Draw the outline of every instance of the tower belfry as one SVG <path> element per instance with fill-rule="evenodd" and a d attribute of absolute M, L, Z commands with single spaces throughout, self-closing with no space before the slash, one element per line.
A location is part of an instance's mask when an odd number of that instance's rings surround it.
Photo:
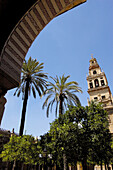
<path fill-rule="evenodd" d="M 103 106 L 105 110 L 107 110 L 109 118 L 109 122 L 110 128 L 111 133 L 113 133 L 113 99 L 110 89 L 108 85 L 108 82 L 105 74 L 103 70 L 101 70 L 101 69 L 96 59 L 96 58 L 92 57 L 94 56 L 92 55 L 90 60 L 89 63 L 89 73 L 87 77 L 88 89 L 88 93 L 90 97 L 90 99 L 88 99 L 88 105 L 92 100 L 94 101 L 103 103 Z"/>

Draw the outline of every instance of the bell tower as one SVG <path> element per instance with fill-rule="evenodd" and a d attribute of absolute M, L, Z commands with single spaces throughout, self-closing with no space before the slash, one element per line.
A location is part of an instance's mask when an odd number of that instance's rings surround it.
<path fill-rule="evenodd" d="M 94 59 L 92 54 L 90 61 L 89 62 L 89 73 L 87 77 L 88 89 L 88 91 L 87 91 L 89 95 L 90 99 L 88 99 L 88 105 L 92 100 L 94 101 L 103 103 L 103 106 L 105 110 L 107 110 L 109 118 L 109 122 L 110 128 L 111 133 L 113 133 L 113 99 L 110 89 L 108 85 L 108 82 L 105 74 L 103 70 L 101 70 L 101 69 L 95 57 Z"/>

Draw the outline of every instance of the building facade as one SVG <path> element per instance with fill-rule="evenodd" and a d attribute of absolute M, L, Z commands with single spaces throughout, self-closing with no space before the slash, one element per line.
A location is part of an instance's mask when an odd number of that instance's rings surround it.
<path fill-rule="evenodd" d="M 103 70 L 101 70 L 101 69 L 95 57 L 94 59 L 92 55 L 91 58 L 89 62 L 89 73 L 87 77 L 88 89 L 88 93 L 90 98 L 88 100 L 88 105 L 93 99 L 93 101 L 100 102 L 103 104 L 103 107 L 106 111 L 107 109 L 109 120 L 109 128 L 111 133 L 113 134 L 113 98 L 110 88 L 108 84 L 107 78 Z"/>

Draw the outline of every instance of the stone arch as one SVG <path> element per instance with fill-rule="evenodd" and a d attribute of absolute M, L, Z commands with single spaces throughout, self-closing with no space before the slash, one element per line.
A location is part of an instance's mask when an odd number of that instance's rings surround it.
<path fill-rule="evenodd" d="M 86 1 L 87 0 L 38 0 L 25 14 L 20 20 L 14 28 L 7 39 L 2 50 L 0 58 L 0 79 L 3 81 L 0 81 L 0 90 L 8 90 L 13 88 L 17 86 L 20 80 L 20 76 L 22 64 L 25 57 L 28 51 L 28 50 L 35 39 L 39 34 L 44 27 L 54 18 L 59 15 Z"/>

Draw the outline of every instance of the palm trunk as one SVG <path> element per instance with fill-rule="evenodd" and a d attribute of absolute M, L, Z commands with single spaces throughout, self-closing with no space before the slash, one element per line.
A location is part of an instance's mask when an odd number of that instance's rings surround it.
<path fill-rule="evenodd" d="M 102 163 L 102 159 L 101 162 L 101 170 L 103 170 Z"/>
<path fill-rule="evenodd" d="M 26 82 L 25 95 L 23 103 L 22 115 L 21 119 L 21 123 L 20 127 L 19 136 L 22 136 L 23 134 L 24 127 L 25 119 L 26 110 L 28 97 L 29 81 L 29 79 L 27 79 Z"/>
<path fill-rule="evenodd" d="M 59 99 L 60 99 L 59 112 L 59 116 L 62 115 L 63 115 L 63 99 L 62 94 L 60 94 Z"/>
<path fill-rule="evenodd" d="M 87 170 L 87 159 L 86 156 L 82 162 L 83 170 Z"/>
<path fill-rule="evenodd" d="M 64 170 L 68 170 L 67 161 L 66 154 L 63 154 L 63 160 L 64 166 Z"/>

